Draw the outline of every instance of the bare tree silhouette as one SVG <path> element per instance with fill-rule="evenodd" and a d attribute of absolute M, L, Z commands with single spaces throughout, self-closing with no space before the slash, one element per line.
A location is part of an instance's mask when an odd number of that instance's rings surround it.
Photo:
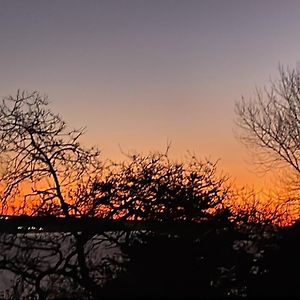
<path fill-rule="evenodd" d="M 68 130 L 64 121 L 47 107 L 47 99 L 36 92 L 30 93 L 18 92 L 16 96 L 5 98 L 0 106 L 0 128 L 1 183 L 4 187 L 2 199 L 3 208 L 8 210 L 11 204 L 17 205 L 17 213 L 48 214 L 68 218 L 72 215 L 77 215 L 79 207 L 75 206 L 68 194 L 79 185 L 88 185 L 95 176 L 101 169 L 98 149 L 84 149 L 78 141 L 84 130 Z M 31 292 L 36 293 L 43 298 L 50 293 L 45 287 L 45 278 L 49 278 L 46 282 L 57 282 L 67 290 L 72 286 L 81 290 L 86 289 L 88 294 L 93 294 L 99 296 L 100 285 L 96 283 L 89 271 L 87 243 L 93 236 L 74 231 L 67 234 L 24 234 L 17 235 L 14 239 L 8 238 L 6 234 L 2 235 L 4 248 L 9 245 L 15 258 L 8 258 L 3 253 L 1 268 L 18 274 L 17 287 L 22 287 L 24 294 Z"/>
<path fill-rule="evenodd" d="M 299 117 L 300 107 L 300 71 L 299 66 L 293 69 L 286 68 L 279 66 L 279 79 L 272 82 L 270 87 L 262 90 L 257 89 L 256 94 L 254 99 L 247 99 L 243 98 L 240 102 L 236 103 L 237 124 L 241 130 L 240 135 L 241 140 L 255 152 L 254 160 L 267 170 L 272 170 L 277 167 L 288 167 L 290 173 L 284 175 L 286 180 L 288 176 L 289 189 L 295 188 L 298 192 L 299 183 L 300 165 L 300 149 L 299 145 L 300 131 L 300 121 Z"/>
<path fill-rule="evenodd" d="M 264 297 L 292 297 L 299 298 L 299 290 L 297 280 L 294 274 L 299 271 L 299 260 L 298 255 L 300 247 L 299 240 L 299 197 L 300 163 L 300 70 L 299 65 L 294 68 L 279 66 L 279 78 L 271 83 L 269 87 L 261 90 L 257 90 L 254 99 L 243 99 L 236 104 L 237 125 L 240 129 L 240 138 L 254 154 L 254 162 L 265 171 L 276 170 L 283 170 L 283 176 L 276 176 L 281 179 L 278 185 L 284 183 L 285 189 L 281 195 L 280 203 L 271 198 L 268 199 L 270 205 L 279 210 L 268 217 L 270 221 L 274 216 L 274 221 L 280 220 L 285 221 L 285 225 L 291 225 L 282 229 L 276 228 L 275 241 L 272 246 L 263 239 L 263 268 L 264 272 L 255 286 L 249 287 L 250 295 Z M 259 223 L 263 223 L 267 219 L 265 215 Z M 258 238 L 263 238 L 264 234 L 259 233 Z M 289 213 L 281 215 L 285 210 Z M 290 224 L 296 220 L 295 225 Z M 259 208 L 256 204 L 255 211 Z M 261 289 L 261 293 L 256 292 Z M 253 214 L 247 215 L 253 217 Z M 281 216 L 277 215 L 278 211 Z"/>
<path fill-rule="evenodd" d="M 51 214 L 67 216 L 71 214 L 76 214 L 67 196 L 71 188 L 84 180 L 88 180 L 100 168 L 99 153 L 98 149 L 84 149 L 79 142 L 80 136 L 84 133 L 84 129 L 74 130 L 68 130 L 65 123 L 60 116 L 52 113 L 48 106 L 47 98 L 35 93 L 18 92 L 15 98 L 11 96 L 4 99 L 0 106 L 0 132 L 1 182 L 4 186 L 4 191 L 1 200 L 4 206 L 11 200 L 19 201 L 18 208 L 25 208 L 27 213 L 39 213 L 45 207 L 50 207 Z"/>

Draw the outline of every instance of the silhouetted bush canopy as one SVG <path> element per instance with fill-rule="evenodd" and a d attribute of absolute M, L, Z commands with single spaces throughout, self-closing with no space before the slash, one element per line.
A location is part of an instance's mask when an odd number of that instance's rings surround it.
<path fill-rule="evenodd" d="M 222 204 L 227 195 L 229 188 L 226 184 L 226 177 L 222 177 L 218 178 L 216 172 L 216 164 L 209 162 L 201 162 L 195 157 L 191 157 L 190 161 L 186 163 L 172 163 L 166 154 L 155 153 L 147 156 L 137 155 L 130 156 L 128 160 L 120 164 L 114 164 L 107 169 L 107 175 L 93 184 L 92 189 L 95 194 L 93 195 L 94 199 L 88 214 L 99 214 L 106 218 L 118 218 L 136 220 L 182 220 L 197 221 L 206 220 L 224 208 Z"/>

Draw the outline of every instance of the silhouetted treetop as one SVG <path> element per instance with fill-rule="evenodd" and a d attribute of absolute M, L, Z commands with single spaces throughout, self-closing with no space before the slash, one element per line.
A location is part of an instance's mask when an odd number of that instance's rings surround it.
<path fill-rule="evenodd" d="M 112 164 L 108 169 L 105 178 L 94 183 L 93 189 L 96 199 L 90 207 L 89 214 L 95 214 L 95 212 L 102 214 L 107 218 L 116 218 L 140 220 L 181 220 L 198 221 L 206 219 L 218 212 L 223 210 L 223 203 L 228 195 L 229 187 L 226 176 L 217 176 L 216 164 L 207 161 L 203 162 L 199 160 L 195 157 L 191 157 L 189 161 L 185 162 L 173 162 L 169 159 L 167 154 L 157 153 L 153 153 L 148 155 L 132 155 L 128 157 L 129 159 L 119 164 Z"/>
<path fill-rule="evenodd" d="M 74 130 L 69 130 L 59 115 L 53 113 L 48 107 L 47 98 L 42 96 L 37 92 L 18 92 L 17 95 L 4 98 L 0 106 L 0 138 L 1 182 L 3 186 L 3 193 L 1 201 L 4 205 L 13 200 L 18 202 L 19 208 L 27 209 L 27 213 L 35 206 L 38 210 L 50 206 L 55 214 L 69 215 L 70 211 L 67 195 L 70 188 L 100 168 L 99 158 L 99 151 L 93 148 L 85 149 L 79 143 L 80 136 L 84 133 L 84 129 Z"/>
<path fill-rule="evenodd" d="M 248 99 L 242 98 L 242 100 L 236 104 L 237 123 L 241 130 L 240 135 L 241 139 L 249 146 L 256 149 L 256 159 L 269 169 L 279 165 L 291 166 L 291 170 L 299 174 L 300 172 L 300 77 L 300 70 L 299 66 L 293 69 L 286 68 L 279 66 L 279 79 L 271 83 L 270 87 L 257 91 L 254 99 Z"/>

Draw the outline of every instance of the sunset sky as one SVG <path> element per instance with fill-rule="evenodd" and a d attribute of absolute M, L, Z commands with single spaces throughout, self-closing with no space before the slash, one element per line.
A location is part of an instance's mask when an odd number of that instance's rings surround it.
<path fill-rule="evenodd" d="M 250 1 L 232 0 L 206 1 L 172 0 L 87 0 L 25 1 L 1 0 L 0 8 L 0 98 L 15 93 L 17 89 L 36 90 L 49 96 L 53 110 L 60 113 L 72 127 L 86 126 L 88 130 L 83 141 L 89 145 L 96 144 L 102 149 L 104 158 L 123 159 L 120 148 L 125 152 L 133 151 L 146 153 L 150 150 L 164 150 L 168 142 L 172 143 L 171 156 L 177 159 L 184 159 L 188 149 L 201 157 L 208 157 L 214 160 L 220 159 L 220 166 L 237 184 L 261 186 L 266 179 L 255 174 L 245 149 L 235 137 L 234 112 L 234 103 L 244 96 L 252 96 L 256 86 L 262 86 L 277 76 L 278 64 L 294 66 L 300 59 L 300 1 L 254 0 Z"/>

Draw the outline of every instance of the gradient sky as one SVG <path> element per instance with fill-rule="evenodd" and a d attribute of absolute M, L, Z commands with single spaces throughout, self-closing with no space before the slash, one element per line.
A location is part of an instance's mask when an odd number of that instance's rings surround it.
<path fill-rule="evenodd" d="M 0 97 L 15 93 L 17 89 L 37 90 L 50 97 L 53 109 L 61 114 L 72 127 L 87 126 L 88 130 L 84 142 L 90 144 L 97 144 L 103 152 L 103 158 L 123 159 L 119 146 L 126 152 L 133 151 L 165 150 L 168 140 L 172 142 L 171 155 L 179 159 L 184 158 L 188 149 L 201 157 L 220 159 L 220 167 L 240 184 L 259 185 L 264 179 L 256 175 L 250 164 L 245 161 L 249 158 L 245 149 L 234 137 L 234 102 L 245 96 L 251 95 L 255 87 L 264 85 L 277 75 L 278 64 L 294 66 L 300 60 L 300 1 L 268 0 L 237 1 L 141 0 L 87 0 L 27 1 L 0 0 Z"/>

